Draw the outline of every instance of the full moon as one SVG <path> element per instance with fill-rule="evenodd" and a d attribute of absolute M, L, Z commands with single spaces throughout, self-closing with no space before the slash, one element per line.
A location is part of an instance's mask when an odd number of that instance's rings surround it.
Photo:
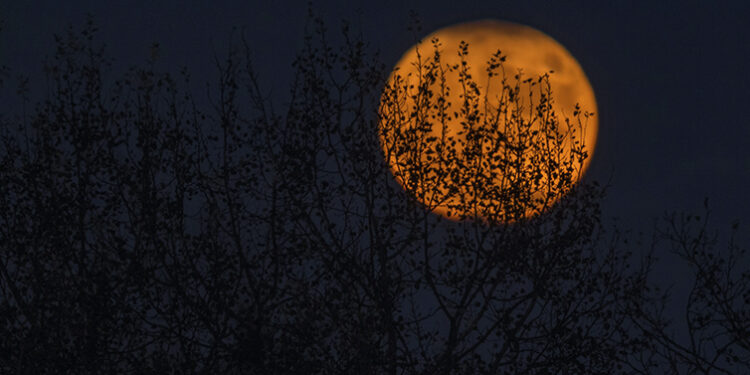
<path fill-rule="evenodd" d="M 540 214 L 551 207 L 579 181 L 590 163 L 597 136 L 596 102 L 592 87 L 579 63 L 563 46 L 544 33 L 528 26 L 492 20 L 486 20 L 450 26 L 433 32 L 407 51 L 397 63 L 389 77 L 380 101 L 379 137 L 386 160 L 396 181 L 429 211 L 452 220 L 476 219 L 497 222 L 511 222 Z"/>

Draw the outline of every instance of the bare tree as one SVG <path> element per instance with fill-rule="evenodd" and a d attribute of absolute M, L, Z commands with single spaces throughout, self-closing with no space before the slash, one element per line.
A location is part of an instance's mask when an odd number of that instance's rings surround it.
<path fill-rule="evenodd" d="M 750 370 L 750 275 L 745 248 L 737 241 L 739 224 L 733 224 L 728 240 L 720 243 L 718 233 L 709 226 L 710 211 L 706 200 L 704 215 L 672 214 L 663 219 L 657 233 L 661 241 L 690 268 L 693 280 L 684 309 L 685 330 L 675 325 L 675 318 L 667 315 L 664 308 L 674 303 L 668 291 L 658 295 L 650 305 L 637 306 L 636 311 L 632 314 L 643 334 L 651 339 L 650 356 L 641 361 L 641 367 L 643 373 L 696 374 L 749 374 Z"/>
<path fill-rule="evenodd" d="M 0 315 L 4 333 L 0 341 L 0 368 L 7 373 L 71 372 L 321 374 L 512 374 L 607 374 L 631 371 L 623 361 L 644 348 L 643 340 L 633 336 L 629 313 L 646 299 L 646 268 L 631 269 L 631 255 L 602 227 L 598 203 L 605 190 L 594 183 L 578 182 L 577 162 L 587 157 L 584 144 L 563 150 L 561 118 L 551 112 L 552 90 L 546 77 L 506 77 L 499 73 L 501 53 L 488 66 L 506 93 L 496 107 L 482 107 L 473 93 L 482 88 L 460 69 L 443 66 L 437 44 L 422 68 L 427 79 L 419 84 L 417 109 L 398 109 L 404 87 L 387 84 L 384 66 L 346 26 L 334 36 L 313 16 L 304 48 L 295 62 L 295 78 L 288 105 L 274 112 L 249 61 L 249 45 L 237 42 L 225 57 L 215 58 L 220 80 L 209 87 L 206 101 L 194 98 L 188 89 L 189 76 L 158 72 L 156 57 L 117 80 L 110 79 L 109 62 L 95 40 L 93 24 L 59 38 L 56 56 L 47 66 L 48 92 L 27 123 L 5 124 L 0 159 Z M 440 107 L 442 74 L 463 74 L 466 107 L 457 113 L 468 125 L 465 139 L 428 139 L 424 129 L 440 124 L 424 116 L 426 108 Z M 483 220 L 447 220 L 431 213 L 410 184 L 433 185 L 437 179 L 475 187 L 474 193 L 454 208 L 456 213 L 480 212 Z M 535 94 L 529 118 L 518 115 L 518 90 L 526 84 Z M 508 182 L 499 189 L 481 189 L 497 168 L 507 172 Z M 390 167 L 395 162 L 418 178 L 402 186 Z M 426 162 L 414 147 L 433 149 L 437 157 Z M 529 207 L 537 207 L 541 198 L 545 213 L 526 219 Z M 392 152 L 384 152 L 380 139 L 393 139 Z M 585 111 L 569 122 L 585 121 Z M 542 189 L 544 197 L 528 194 Z"/>

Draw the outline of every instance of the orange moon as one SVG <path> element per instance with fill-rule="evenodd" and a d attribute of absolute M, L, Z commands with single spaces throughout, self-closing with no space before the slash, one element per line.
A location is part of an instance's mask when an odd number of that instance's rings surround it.
<path fill-rule="evenodd" d="M 379 138 L 390 169 L 398 183 L 416 198 L 426 209 L 451 220 L 484 219 L 493 215 L 494 221 L 507 222 L 537 215 L 550 207 L 568 191 L 551 193 L 553 182 L 559 182 L 559 173 L 550 169 L 537 168 L 543 176 L 533 184 L 511 177 L 509 170 L 496 164 L 491 168 L 479 163 L 467 151 L 467 135 L 471 126 L 485 127 L 482 134 L 497 143 L 512 132 L 508 126 L 526 129 L 528 133 L 552 127 L 560 136 L 561 155 L 568 157 L 572 148 L 580 146 L 587 156 L 575 159 L 568 170 L 573 172 L 568 180 L 571 187 L 581 178 L 590 163 L 597 137 L 598 123 L 594 114 L 597 110 L 594 92 L 581 66 L 565 48 L 545 33 L 524 25 L 492 20 L 485 20 L 454 25 L 433 32 L 407 51 L 397 63 L 389 77 L 380 102 Z M 548 87 L 549 104 L 546 113 L 555 120 L 535 118 L 535 106 L 539 104 L 542 87 Z M 499 49 L 504 58 L 494 78 L 488 78 L 488 62 Z M 510 193 L 525 197 L 525 207 L 518 208 L 502 202 Z M 521 164 L 531 167 L 551 159 L 540 156 L 528 155 Z M 436 53 L 436 45 L 439 52 L 437 75 L 425 75 Z M 513 98 L 512 87 L 517 86 L 515 107 L 510 109 L 499 103 Z M 496 122 L 489 121 L 492 114 L 496 119 L 502 111 L 509 120 Z M 454 144 L 451 158 L 440 158 L 439 154 L 451 149 L 449 144 Z M 463 41 L 469 45 L 463 54 L 464 66 L 459 47 Z M 473 101 L 478 112 L 471 112 L 467 98 Z M 477 83 L 474 90 L 466 85 L 468 79 Z M 477 192 L 477 184 L 484 191 L 494 191 L 491 195 Z M 547 86 L 538 78 L 548 73 Z M 522 81 L 528 78 L 539 84 L 532 86 Z M 481 176 L 469 177 L 476 169 Z M 463 78 L 457 73 L 466 66 Z M 517 167 L 513 175 L 523 175 Z M 503 77 L 509 85 L 503 90 Z M 513 208 L 516 212 L 515 216 L 507 214 Z M 510 145 L 503 144 L 507 155 Z M 433 147 L 430 142 L 444 144 Z M 508 113 L 519 113 L 516 118 Z"/>

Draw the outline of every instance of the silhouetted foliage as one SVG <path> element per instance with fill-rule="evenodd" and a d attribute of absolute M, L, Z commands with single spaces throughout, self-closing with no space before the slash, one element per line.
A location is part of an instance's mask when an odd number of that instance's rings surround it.
<path fill-rule="evenodd" d="M 388 163 L 401 156 L 384 154 L 378 137 L 405 114 L 382 111 L 381 93 L 398 100 L 398 87 L 386 87 L 386 68 L 346 26 L 333 38 L 314 17 L 303 49 L 294 63 L 295 77 L 288 102 L 279 113 L 273 110 L 251 66 L 246 42 L 235 43 L 225 58 L 217 58 L 219 81 L 211 84 L 206 101 L 192 97 L 188 72 L 159 72 L 155 58 L 115 79 L 92 24 L 58 38 L 55 56 L 45 67 L 47 93 L 25 120 L 4 118 L 0 162 L 0 366 L 3 373 L 36 373 L 449 374 L 605 374 L 637 372 L 630 359 L 649 353 L 680 353 L 681 349 L 639 333 L 653 330 L 636 311 L 649 302 L 648 263 L 639 268 L 619 238 L 604 231 L 598 204 L 605 190 L 594 183 L 577 182 L 569 160 L 553 167 L 548 162 L 566 150 L 540 144 L 555 132 L 530 135 L 528 123 L 515 116 L 515 133 L 507 131 L 502 141 L 481 125 L 488 113 L 480 108 L 465 113 L 470 140 L 484 138 L 513 148 L 513 159 L 493 158 L 495 163 L 517 163 L 508 191 L 482 191 L 481 172 L 456 178 L 456 183 L 474 183 L 478 194 L 492 196 L 498 207 L 479 207 L 469 199 L 458 211 L 482 210 L 483 220 L 450 221 L 433 214 L 395 181 Z M 423 138 L 400 147 L 436 147 L 441 169 L 412 157 L 410 165 L 424 184 L 437 175 L 471 169 L 454 163 L 456 149 Z M 522 217 L 536 199 L 510 187 L 540 182 L 526 179 L 536 172 L 557 173 L 555 189 L 543 215 Z M 536 121 L 546 121 L 551 132 L 559 120 L 550 113 L 551 92 L 544 76 L 527 81 L 497 76 L 509 92 L 531 83 L 540 87 Z M 746 349 L 746 311 L 725 312 L 719 303 L 714 316 L 737 317 L 727 334 L 736 335 L 732 345 Z M 695 252 L 683 254 L 702 268 L 699 287 L 723 293 L 712 265 Z M 439 102 L 440 96 L 427 83 L 420 92 L 427 107 Z M 483 151 L 466 143 L 463 148 L 478 160 Z M 714 304 L 704 292 L 692 304 Z M 424 70 L 440 69 L 439 53 Z M 413 116 L 418 126 L 431 126 L 426 117 Z M 507 95 L 507 109 L 519 96 Z"/>

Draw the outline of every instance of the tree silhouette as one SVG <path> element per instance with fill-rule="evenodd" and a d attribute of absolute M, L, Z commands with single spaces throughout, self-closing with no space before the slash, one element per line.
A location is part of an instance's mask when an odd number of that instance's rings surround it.
<path fill-rule="evenodd" d="M 745 250 L 737 240 L 738 222 L 733 225 L 724 249 L 720 249 L 719 235 L 709 227 L 710 210 L 706 199 L 704 215 L 670 214 L 662 221 L 658 231 L 659 238 L 668 245 L 669 250 L 685 261 L 690 268 L 693 282 L 684 309 L 686 339 L 679 337 L 680 331 L 675 332 L 674 319 L 665 313 L 664 309 L 670 296 L 668 292 L 654 295 L 655 300 L 649 305 L 640 305 L 632 315 L 645 336 L 651 339 L 650 355 L 641 362 L 643 371 L 656 371 L 667 374 L 750 374 L 750 300 L 750 274 Z"/>
<path fill-rule="evenodd" d="M 236 42 L 224 58 L 215 57 L 220 80 L 210 86 L 206 100 L 192 96 L 188 72 L 159 72 L 157 57 L 115 79 L 92 22 L 57 39 L 57 53 L 45 66 L 47 92 L 28 118 L 4 118 L 0 159 L 0 322 L 0 367 L 4 373 L 161 373 L 342 374 L 606 374 L 636 372 L 629 360 L 660 344 L 638 333 L 649 329 L 634 311 L 649 302 L 648 263 L 638 267 L 618 236 L 605 231 L 598 206 L 605 189 L 592 182 L 577 182 L 576 161 L 587 157 L 585 145 L 562 149 L 563 119 L 551 111 L 554 91 L 546 77 L 504 77 L 500 53 L 488 68 L 507 93 L 497 106 L 481 106 L 473 93 L 483 87 L 464 74 L 465 108 L 456 113 L 467 122 L 465 138 L 433 139 L 426 135 L 434 124 L 426 110 L 441 106 L 440 74 L 463 74 L 460 68 L 442 66 L 437 42 L 422 68 L 427 78 L 417 88 L 419 107 L 397 109 L 408 89 L 387 83 L 385 67 L 347 27 L 333 37 L 314 16 L 297 60 L 288 103 L 278 112 L 260 86 L 244 41 Z M 443 219 L 422 202 L 439 201 L 457 190 L 424 190 L 440 179 L 472 188 L 472 194 L 452 205 L 461 221 Z M 532 117 L 515 116 L 521 87 L 532 87 Z M 508 111 L 503 133 L 486 126 L 494 111 Z M 486 180 L 497 167 L 506 173 L 508 183 L 494 189 Z M 393 164 L 415 176 L 400 180 Z M 392 139 L 392 152 L 382 150 L 380 139 Z M 585 111 L 568 121 L 585 124 Z M 423 150 L 434 150 L 435 159 L 422 158 Z M 479 205 L 479 197 L 497 204 Z M 430 191 L 430 200 L 415 194 Z"/>

